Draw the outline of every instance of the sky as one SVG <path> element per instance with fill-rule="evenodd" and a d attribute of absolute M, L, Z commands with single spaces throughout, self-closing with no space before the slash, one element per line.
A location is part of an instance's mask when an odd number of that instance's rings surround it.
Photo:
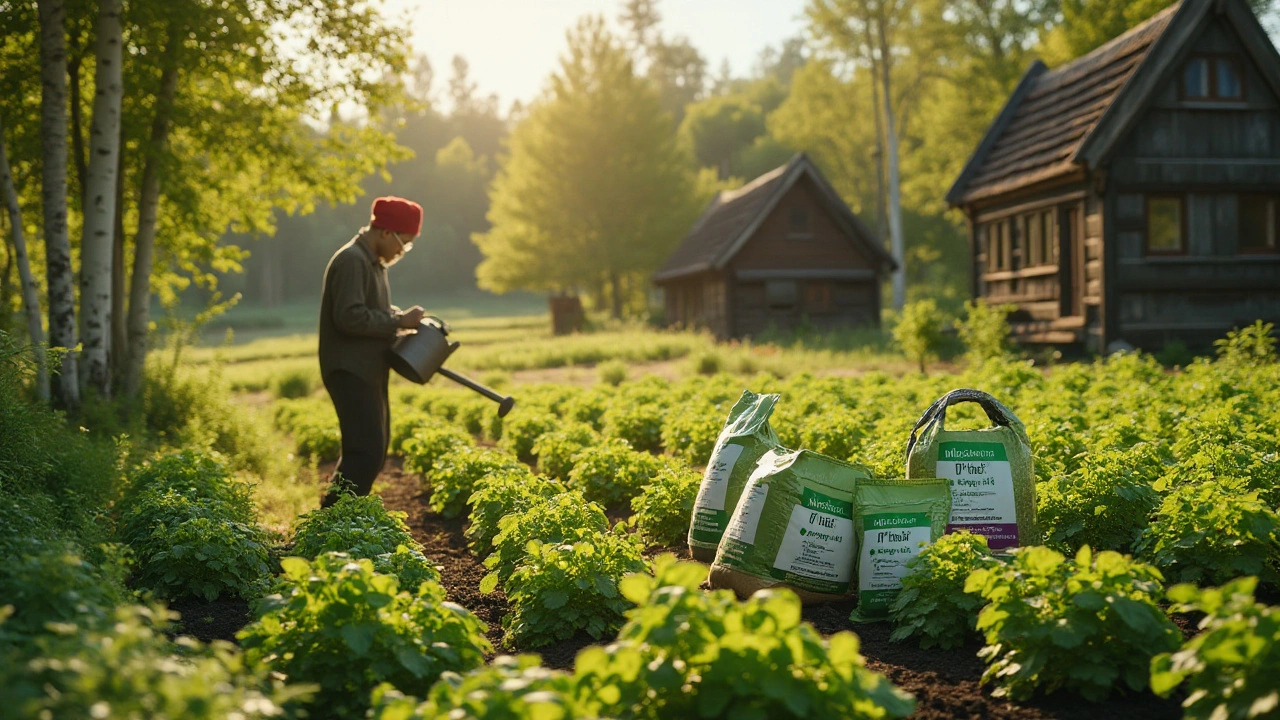
<path fill-rule="evenodd" d="M 622 5 L 621 0 L 382 0 L 389 18 L 409 18 L 415 52 L 426 54 L 436 72 L 437 89 L 444 87 L 453 55 L 464 55 L 481 94 L 496 93 L 504 110 L 515 100 L 527 102 L 536 96 L 566 47 L 565 32 L 585 14 L 603 14 L 614 24 Z M 663 19 L 662 30 L 667 37 L 685 35 L 706 58 L 713 75 L 723 59 L 727 58 L 736 76 L 749 73 L 760 50 L 801 33 L 805 0 L 660 0 L 658 7 Z"/>

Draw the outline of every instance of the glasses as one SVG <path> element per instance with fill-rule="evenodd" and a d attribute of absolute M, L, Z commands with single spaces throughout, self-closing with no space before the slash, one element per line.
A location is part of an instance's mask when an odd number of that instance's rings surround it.
<path fill-rule="evenodd" d="M 412 238 L 407 242 L 401 238 L 400 233 L 391 232 L 393 236 L 400 245 L 402 254 L 409 252 L 413 248 L 414 242 Z"/>

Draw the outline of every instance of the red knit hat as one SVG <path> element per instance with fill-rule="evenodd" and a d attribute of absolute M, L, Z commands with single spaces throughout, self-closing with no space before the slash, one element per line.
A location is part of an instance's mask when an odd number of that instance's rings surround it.
<path fill-rule="evenodd" d="M 392 232 L 417 236 L 420 232 L 423 214 L 422 207 L 416 203 L 399 197 L 389 196 L 377 198 L 372 205 L 371 227 L 387 230 Z"/>

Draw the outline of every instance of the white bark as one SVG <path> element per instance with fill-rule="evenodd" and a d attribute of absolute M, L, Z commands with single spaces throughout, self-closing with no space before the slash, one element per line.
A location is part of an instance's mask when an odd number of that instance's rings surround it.
<path fill-rule="evenodd" d="M 80 367 L 84 385 L 105 397 L 110 394 L 110 337 L 111 329 L 113 238 L 115 220 L 122 89 L 122 0 L 100 0 L 95 43 L 96 68 L 95 87 L 85 199 L 81 262 L 80 318 L 83 347 Z"/>
<path fill-rule="evenodd" d="M 18 266 L 23 302 L 28 325 L 28 331 L 34 352 L 37 373 L 36 384 L 38 395 L 46 403 L 50 397 L 50 384 L 45 352 L 43 326 L 38 294 L 31 268 L 23 229 L 20 206 L 7 155 L 2 125 L 0 125 L 0 191 L 3 195 L 11 228 L 14 253 Z"/>
<path fill-rule="evenodd" d="M 881 16 L 878 21 L 878 36 L 880 48 L 880 70 L 882 81 L 882 98 L 885 121 L 885 146 L 888 181 L 888 220 L 891 244 L 891 253 L 898 266 L 892 277 L 892 302 L 895 310 L 902 310 L 905 304 L 906 287 L 905 274 L 906 266 L 901 207 L 899 163 L 899 150 L 896 132 L 891 89 L 891 52 L 887 41 L 886 18 L 881 6 Z"/>
<path fill-rule="evenodd" d="M 41 105 L 42 173 L 42 198 L 44 219 L 50 346 L 66 349 L 53 388 L 55 401 L 64 408 L 73 409 L 79 407 L 80 399 L 74 350 L 78 344 L 75 315 L 75 286 L 67 225 L 67 104 L 68 98 L 66 40 L 64 24 L 65 9 L 63 0 L 38 0 L 40 24 L 40 56 L 42 91 Z"/>

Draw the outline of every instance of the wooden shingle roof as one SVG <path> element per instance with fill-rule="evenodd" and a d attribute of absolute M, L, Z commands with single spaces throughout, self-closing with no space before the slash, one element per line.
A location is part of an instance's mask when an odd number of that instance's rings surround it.
<path fill-rule="evenodd" d="M 872 265 L 888 272 L 897 266 L 866 227 L 853 213 L 808 158 L 802 153 L 794 156 L 788 163 L 765 174 L 736 190 L 720 192 L 698 219 L 689 232 L 652 279 L 659 283 L 679 277 L 722 268 L 736 254 L 787 192 L 801 177 L 810 176 L 819 190 L 818 194 L 831 212 L 837 223 L 866 254 Z"/>

